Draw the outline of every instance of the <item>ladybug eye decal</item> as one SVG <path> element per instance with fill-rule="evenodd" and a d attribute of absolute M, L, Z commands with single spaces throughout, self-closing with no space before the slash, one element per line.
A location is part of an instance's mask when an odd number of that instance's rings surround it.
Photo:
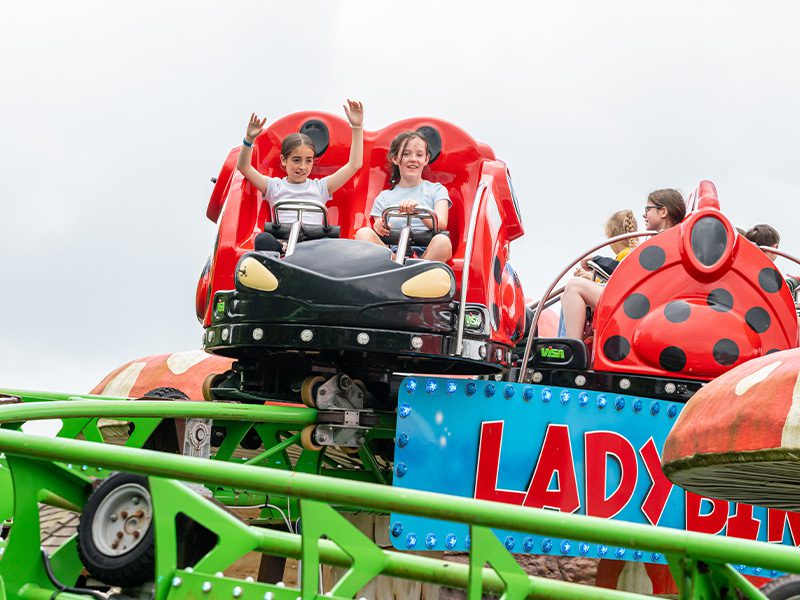
<path fill-rule="evenodd" d="M 698 261 L 704 266 L 709 267 L 716 264 L 722 257 L 727 247 L 727 232 L 723 223 L 719 220 L 711 216 L 707 216 L 697 220 L 692 229 L 691 234 L 691 244 L 692 250 Z"/>

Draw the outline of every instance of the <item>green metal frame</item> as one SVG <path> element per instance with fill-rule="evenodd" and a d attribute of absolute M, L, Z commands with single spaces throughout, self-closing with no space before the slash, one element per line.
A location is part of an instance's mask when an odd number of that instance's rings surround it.
<path fill-rule="evenodd" d="M 211 456 L 213 460 L 262 466 L 386 484 L 391 482 L 391 469 L 380 467 L 371 450 L 371 444 L 378 440 L 392 440 L 394 435 L 394 413 L 378 413 L 380 422 L 365 434 L 365 443 L 357 450 L 362 467 L 357 471 L 340 468 L 324 451 L 317 452 L 303 448 L 300 437 L 302 428 L 317 423 L 317 410 L 300 405 L 296 406 L 187 401 L 137 400 L 91 395 L 81 395 L 10 389 L 0 389 L 0 395 L 19 399 L 21 403 L 13 404 L 15 417 L 0 419 L 0 427 L 18 429 L 23 422 L 59 418 L 64 423 L 57 434 L 59 438 L 81 439 L 102 443 L 106 442 L 99 423 L 102 418 L 128 420 L 134 427 L 124 446 L 140 449 L 164 420 L 195 418 L 210 418 L 227 432 L 225 439 Z M 263 494 L 259 496 L 246 489 L 237 489 L 222 485 L 211 489 L 216 499 L 228 506 L 266 504 Z M 233 455 L 250 429 L 255 429 L 266 449 L 251 459 L 238 458 Z M 265 505 L 258 520 L 264 523 L 280 523 L 284 518 L 274 509 Z M 295 499 L 275 495 L 268 504 L 288 507 L 289 512 L 295 513 L 300 509 Z M 296 446 L 295 460 L 290 459 L 287 449 Z M 4 503 L 0 498 L 0 516 Z"/>
<path fill-rule="evenodd" d="M 466 589 L 471 600 L 485 593 L 502 594 L 502 598 L 633 599 L 647 596 L 528 576 L 491 530 L 495 528 L 640 549 L 665 554 L 683 599 L 736 598 L 737 592 L 750 599 L 764 596 L 729 564 L 745 564 L 789 572 L 800 573 L 800 555 L 795 548 L 514 506 L 410 490 L 402 491 L 370 482 L 342 480 L 279 468 L 259 467 L 284 450 L 274 447 L 249 460 L 250 464 L 200 459 L 91 441 L 34 436 L 13 430 L 23 421 L 48 418 L 91 421 L 104 416 L 123 420 L 204 417 L 251 424 L 265 422 L 281 428 L 315 416 L 311 410 L 216 403 L 75 400 L 0 406 L 0 422 L 11 428 L 0 429 L 0 449 L 5 455 L 8 471 L 0 480 L 4 487 L 13 482 L 13 525 L 0 557 L 0 596 L 7 598 L 82 598 L 86 596 L 57 591 L 46 576 L 39 554 L 39 502 L 80 511 L 89 495 L 94 477 L 116 470 L 148 475 L 153 504 L 156 547 L 156 599 L 218 597 L 285 600 L 321 598 L 317 567 L 321 563 L 350 568 L 326 597 L 353 598 L 366 583 L 379 574 Z M 332 508 L 344 506 L 385 513 L 397 512 L 470 524 L 471 542 L 469 565 L 381 549 Z M 201 483 L 209 487 L 247 490 L 264 498 L 290 498 L 298 500 L 303 532 L 295 534 L 246 524 L 184 485 L 182 481 Z M 303 569 L 298 588 L 239 580 L 220 574 L 249 551 L 303 559 Z M 184 514 L 217 534 L 219 542 L 190 569 L 177 569 L 176 515 Z M 81 570 L 74 538 L 54 552 L 51 561 L 59 581 L 73 586 Z"/>

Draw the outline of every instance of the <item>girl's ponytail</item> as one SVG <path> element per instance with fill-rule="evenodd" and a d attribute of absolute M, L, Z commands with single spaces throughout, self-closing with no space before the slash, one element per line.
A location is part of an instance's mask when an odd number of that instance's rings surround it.
<path fill-rule="evenodd" d="M 625 233 L 635 233 L 638 229 L 637 223 L 633 211 L 629 210 L 624 210 L 625 214 L 623 222 L 623 228 Z M 637 246 L 639 242 L 639 238 L 631 238 L 627 240 L 628 246 L 633 249 Z"/>

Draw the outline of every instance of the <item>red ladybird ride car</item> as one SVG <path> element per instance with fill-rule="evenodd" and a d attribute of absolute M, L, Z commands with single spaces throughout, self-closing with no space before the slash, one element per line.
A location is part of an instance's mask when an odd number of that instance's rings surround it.
<path fill-rule="evenodd" d="M 235 169 L 239 149 L 232 150 L 221 169 L 206 214 L 220 225 L 214 252 L 202 274 L 197 291 L 197 313 L 205 328 L 204 345 L 207 351 L 236 359 L 232 372 L 209 387 L 213 398 L 296 399 L 299 393 L 308 404 L 317 404 L 319 391 L 331 382 L 331 393 L 349 398 L 345 402 L 359 404 L 363 397 L 380 405 L 391 402 L 391 374 L 399 372 L 466 374 L 495 374 L 509 369 L 515 344 L 522 337 L 525 326 L 524 296 L 517 275 L 508 260 L 510 242 L 524 233 L 507 166 L 485 144 L 478 143 L 459 127 L 437 118 L 412 118 L 364 134 L 364 166 L 323 208 L 323 225 L 278 224 L 260 195 Z M 424 178 L 445 185 L 452 201 L 448 226 L 454 256 L 447 264 L 413 258 L 393 260 L 390 249 L 352 239 L 357 229 L 368 224 L 373 199 L 389 185 L 388 148 L 393 137 L 405 130 L 418 130 L 427 138 L 432 156 Z M 347 160 L 350 128 L 343 119 L 326 113 L 300 112 L 277 121 L 255 141 L 253 160 L 260 173 L 282 177 L 279 159 L 280 139 L 297 130 L 311 135 L 319 152 L 310 177 L 326 177 Z M 253 250 L 256 237 L 264 230 L 287 242 L 286 256 Z M 426 241 L 413 235 L 405 244 L 424 245 Z M 301 209 L 283 205 L 280 212 Z"/>
<path fill-rule="evenodd" d="M 722 212 L 714 184 L 703 180 L 689 202 L 690 211 L 682 223 L 645 240 L 619 265 L 608 281 L 594 313 L 591 339 L 537 338 L 532 340 L 529 364 L 536 382 L 686 401 L 702 384 L 751 359 L 798 345 L 798 320 L 792 293 L 771 259 L 759 248 L 739 234 Z"/>

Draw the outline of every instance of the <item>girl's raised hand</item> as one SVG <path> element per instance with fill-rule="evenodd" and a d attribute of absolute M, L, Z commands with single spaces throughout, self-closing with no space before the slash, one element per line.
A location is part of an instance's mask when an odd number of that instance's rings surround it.
<path fill-rule="evenodd" d="M 343 106 L 348 120 L 352 127 L 363 127 L 364 112 L 362 103 L 359 101 L 347 99 L 347 104 Z"/>
<path fill-rule="evenodd" d="M 253 142 L 258 135 L 263 131 L 264 126 L 266 122 L 266 117 L 260 120 L 255 113 L 252 113 L 249 121 L 247 127 L 246 133 L 246 137 L 249 142 Z"/>

